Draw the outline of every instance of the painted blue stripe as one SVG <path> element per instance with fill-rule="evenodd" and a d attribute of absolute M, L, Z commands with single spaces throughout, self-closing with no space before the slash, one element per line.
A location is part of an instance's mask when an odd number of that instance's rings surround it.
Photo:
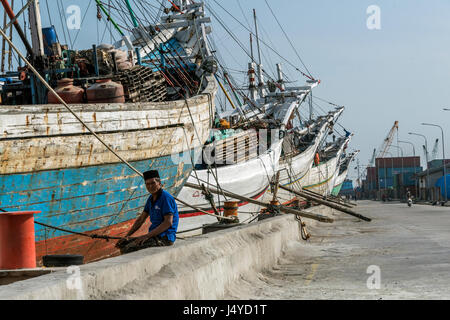
<path fill-rule="evenodd" d="M 39 210 L 43 212 L 35 216 L 36 220 L 53 226 L 64 228 L 79 232 L 84 232 L 97 229 L 132 219 L 141 211 L 148 196 L 143 179 L 125 165 L 120 163 L 95 166 L 45 171 L 22 174 L 0 175 L 0 207 L 9 211 L 28 210 Z M 185 163 L 181 174 L 177 177 L 178 165 L 173 162 L 170 155 L 157 158 L 133 162 L 133 166 L 140 171 L 152 170 L 158 170 L 165 188 L 168 192 L 176 196 L 179 192 L 191 173 L 192 163 Z M 45 234 L 45 227 L 36 225 L 36 240 L 38 241 L 68 234 L 60 231 L 48 230 Z"/>

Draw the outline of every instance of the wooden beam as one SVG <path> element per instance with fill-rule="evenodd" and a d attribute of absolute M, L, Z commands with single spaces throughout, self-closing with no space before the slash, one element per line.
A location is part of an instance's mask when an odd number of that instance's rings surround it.
<path fill-rule="evenodd" d="M 363 216 L 348 209 L 338 205 L 334 203 L 311 195 L 305 192 L 301 191 L 297 191 L 284 186 L 280 185 L 280 188 L 295 194 L 308 200 L 314 201 L 318 203 L 322 204 L 337 210 L 348 214 L 356 217 L 365 221 L 371 221 L 371 219 Z"/>
<path fill-rule="evenodd" d="M 334 221 L 334 220 L 328 217 L 300 210 L 297 210 L 290 208 L 279 206 L 281 212 L 293 214 L 307 218 L 313 219 L 322 222 L 330 223 Z M 233 193 L 222 189 L 220 191 L 214 188 L 210 187 L 209 191 L 216 194 L 222 194 L 228 197 L 255 204 L 260 205 L 266 207 L 271 207 L 272 204 L 266 203 Z M 202 187 L 192 183 L 186 182 L 184 186 L 201 191 Z"/>

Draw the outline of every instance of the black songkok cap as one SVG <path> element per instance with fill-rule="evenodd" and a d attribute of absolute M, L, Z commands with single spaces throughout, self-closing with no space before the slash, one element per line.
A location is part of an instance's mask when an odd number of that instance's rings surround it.
<path fill-rule="evenodd" d="M 144 179 L 145 180 L 153 178 L 160 178 L 159 174 L 157 170 L 150 170 L 148 171 L 147 171 L 143 173 Z"/>

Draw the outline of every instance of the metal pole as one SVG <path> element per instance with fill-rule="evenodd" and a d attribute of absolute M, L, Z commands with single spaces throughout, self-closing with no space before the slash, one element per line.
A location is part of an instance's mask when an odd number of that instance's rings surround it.
<path fill-rule="evenodd" d="M 410 132 L 407 134 L 414 135 L 415 135 L 423 137 L 425 141 L 425 145 L 426 155 L 425 153 L 426 159 L 427 174 L 426 191 L 426 200 L 430 199 L 429 198 L 429 190 L 428 192 L 429 184 L 429 170 L 428 157 L 428 153 L 427 140 L 425 136 L 424 135 L 411 132 Z"/>
<path fill-rule="evenodd" d="M 422 123 L 422 125 L 433 126 L 438 127 L 441 129 L 442 137 L 443 164 L 443 169 L 444 177 L 443 175 L 444 183 L 444 203 L 448 202 L 447 201 L 447 192 L 446 173 L 445 154 L 445 150 L 444 135 L 443 128 L 439 125 L 427 123 Z"/>
<path fill-rule="evenodd" d="M 15 18 L 15 15 L 9 4 L 7 0 L 0 0 L 6 12 L 11 20 L 14 20 L 14 26 L 21 39 L 24 44 L 28 54 L 33 57 L 33 50 L 31 46 L 27 40 L 25 35 L 19 24 Z"/>
<path fill-rule="evenodd" d="M 256 11 L 257 10 L 253 9 L 254 20 L 255 28 L 256 40 L 257 44 L 258 56 L 258 66 L 257 70 L 258 74 L 258 82 L 259 94 L 260 98 L 264 98 L 264 87 L 263 89 L 264 83 L 261 57 L 260 42 L 258 32 L 257 22 L 256 17 Z"/>

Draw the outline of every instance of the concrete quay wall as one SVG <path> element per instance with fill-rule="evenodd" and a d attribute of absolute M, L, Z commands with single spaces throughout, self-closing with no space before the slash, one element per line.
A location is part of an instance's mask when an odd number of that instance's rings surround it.
<path fill-rule="evenodd" d="M 178 239 L 174 247 L 150 248 L 124 255 L 80 266 L 78 268 L 64 269 L 34 278 L 7 285 L 0 286 L 0 299 L 221 299 L 224 295 L 226 288 L 242 274 L 260 271 L 275 264 L 289 241 L 300 241 L 299 224 L 293 215 L 284 215 L 253 223 L 186 239 Z M 321 206 L 308 210 L 323 214 L 330 210 Z M 318 223 L 309 219 L 302 219 L 309 225 Z"/>

